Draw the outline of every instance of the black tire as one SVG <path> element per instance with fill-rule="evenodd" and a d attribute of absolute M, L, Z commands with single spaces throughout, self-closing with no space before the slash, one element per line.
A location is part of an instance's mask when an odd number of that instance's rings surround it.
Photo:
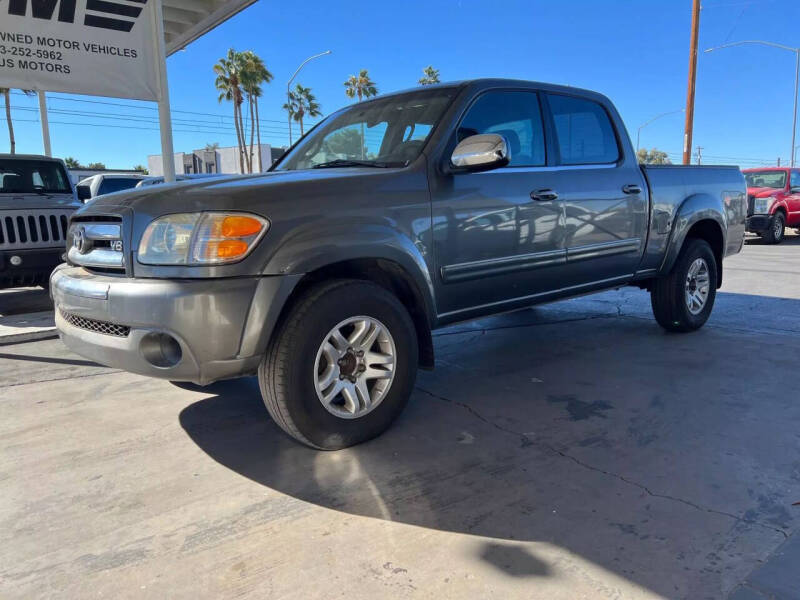
<path fill-rule="evenodd" d="M 316 285 L 304 292 L 293 305 L 275 333 L 258 372 L 259 385 L 267 410 L 275 422 L 289 435 L 302 443 L 317 449 L 334 450 L 347 447 L 372 439 L 386 430 L 404 409 L 415 383 L 418 361 L 418 347 L 415 327 L 405 307 L 394 295 L 376 284 L 357 280 L 336 280 Z M 365 316 L 381 321 L 394 340 L 396 355 L 393 380 L 382 399 L 373 410 L 357 418 L 342 418 L 328 411 L 318 397 L 314 381 L 314 366 L 318 351 L 327 334 L 339 323 L 354 316 Z"/>
<path fill-rule="evenodd" d="M 770 244 L 779 244 L 783 240 L 785 233 L 785 218 L 782 212 L 777 212 L 773 217 L 769 228 L 761 236 L 765 243 Z"/>
<path fill-rule="evenodd" d="M 710 246 L 704 239 L 689 238 L 685 242 L 672 270 L 669 275 L 655 279 L 651 292 L 651 306 L 657 322 L 666 330 L 676 332 L 687 332 L 696 330 L 703 326 L 711 314 L 715 299 L 718 277 L 718 268 L 714 254 Z M 709 289 L 705 304 L 697 314 L 693 314 L 687 303 L 686 294 L 686 285 L 690 267 L 698 259 L 703 259 L 708 267 Z"/>

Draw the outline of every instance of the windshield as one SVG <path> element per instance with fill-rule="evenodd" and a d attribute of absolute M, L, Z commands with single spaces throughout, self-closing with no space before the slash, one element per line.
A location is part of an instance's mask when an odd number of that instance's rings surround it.
<path fill-rule="evenodd" d="M 439 88 L 362 102 L 333 115 L 316 127 L 274 168 L 279 171 L 315 168 L 357 166 L 380 167 L 398 167 L 407 165 L 419 156 L 426 141 L 455 93 L 455 88 Z"/>
<path fill-rule="evenodd" d="M 779 189 L 785 188 L 786 182 L 786 171 L 755 171 L 744 173 L 747 187 L 759 187 Z"/>
<path fill-rule="evenodd" d="M 66 193 L 71 194 L 72 190 L 66 173 L 61 164 L 55 161 L 16 159 L 0 159 L 0 193 L 13 193 L 17 194 L 36 193 Z"/>

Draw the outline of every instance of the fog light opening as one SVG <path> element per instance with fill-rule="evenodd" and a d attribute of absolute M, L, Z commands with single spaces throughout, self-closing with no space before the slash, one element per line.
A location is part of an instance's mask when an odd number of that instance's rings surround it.
<path fill-rule="evenodd" d="M 173 367 L 179 363 L 182 357 L 182 351 L 179 342 L 171 336 L 165 333 L 158 333 L 154 332 L 148 334 L 143 337 L 140 343 L 140 351 L 147 362 L 156 367 L 163 368 Z"/>
<path fill-rule="evenodd" d="M 22 263 L 22 259 L 19 255 L 14 255 L 10 257 L 9 262 L 14 266 L 20 266 Z"/>

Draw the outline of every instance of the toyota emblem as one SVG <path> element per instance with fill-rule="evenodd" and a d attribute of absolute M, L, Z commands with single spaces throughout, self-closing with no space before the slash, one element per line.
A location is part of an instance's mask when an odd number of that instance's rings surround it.
<path fill-rule="evenodd" d="M 73 242 L 72 244 L 79 254 L 84 254 L 88 252 L 88 241 L 86 238 L 85 228 L 81 226 L 74 231 L 73 236 Z"/>

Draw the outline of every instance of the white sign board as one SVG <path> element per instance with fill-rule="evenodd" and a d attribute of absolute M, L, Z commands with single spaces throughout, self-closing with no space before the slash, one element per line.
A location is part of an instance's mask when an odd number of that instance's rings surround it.
<path fill-rule="evenodd" d="M 0 87 L 52 91 L 157 101 L 161 99 L 158 69 L 158 43 L 155 37 L 156 0 L 0 0 Z"/>

